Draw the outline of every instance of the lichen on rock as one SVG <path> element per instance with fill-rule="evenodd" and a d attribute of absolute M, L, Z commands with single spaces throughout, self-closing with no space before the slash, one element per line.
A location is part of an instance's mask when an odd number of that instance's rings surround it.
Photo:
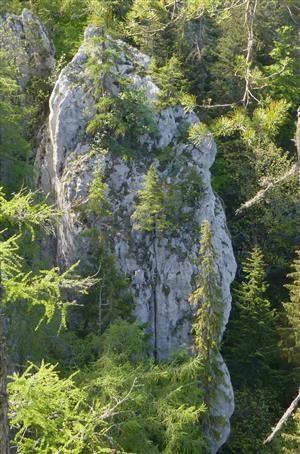
<path fill-rule="evenodd" d="M 40 184 L 46 192 L 54 191 L 58 205 L 64 213 L 58 232 L 57 254 L 60 262 L 66 266 L 78 259 L 84 264 L 92 247 L 84 233 L 90 226 L 105 232 L 107 251 L 115 256 L 118 268 L 128 278 L 135 305 L 135 315 L 140 322 L 146 325 L 151 333 L 154 350 L 158 359 L 166 359 L 171 351 L 189 345 L 191 341 L 190 331 L 193 313 L 187 299 L 194 288 L 197 271 L 196 261 L 201 224 L 207 219 L 210 225 L 215 256 L 215 264 L 222 293 L 222 306 L 223 310 L 221 336 L 227 323 L 231 307 L 230 285 L 235 276 L 236 266 L 222 204 L 212 190 L 210 170 L 216 156 L 216 146 L 209 132 L 197 147 L 182 134 L 183 129 L 200 121 L 194 113 L 188 113 L 180 106 L 169 107 L 155 112 L 155 104 L 159 91 L 148 71 L 150 59 L 125 43 L 103 36 L 102 30 L 90 26 L 85 33 L 85 40 L 73 59 L 62 71 L 51 96 L 49 125 L 42 138 L 36 161 Z M 163 189 L 163 201 L 168 196 L 169 223 L 159 232 L 155 229 L 147 231 L 136 227 L 134 214 L 145 177 L 152 165 Z M 232 388 L 228 371 L 220 355 L 218 361 L 222 378 L 216 390 L 216 397 L 211 413 L 222 418 L 223 422 L 215 428 L 220 434 L 211 440 L 212 452 L 216 452 L 226 440 L 230 431 L 229 421 L 234 405 Z M 87 205 L 95 169 L 100 169 L 109 205 L 109 214 L 100 217 L 86 210 L 83 220 L 81 208 Z M 145 99 L 149 129 L 143 130 L 137 118 L 131 119 L 134 112 L 122 104 L 123 86 L 142 92 Z M 116 108 L 123 128 L 119 132 L 101 123 L 107 113 L 102 100 L 106 96 Z M 195 186 L 189 198 L 187 186 L 191 173 L 202 183 Z M 94 123 L 93 132 L 88 133 L 90 123 L 98 116 L 98 123 Z M 109 66 L 105 59 L 110 54 Z M 153 119 L 148 117 L 153 109 Z"/>

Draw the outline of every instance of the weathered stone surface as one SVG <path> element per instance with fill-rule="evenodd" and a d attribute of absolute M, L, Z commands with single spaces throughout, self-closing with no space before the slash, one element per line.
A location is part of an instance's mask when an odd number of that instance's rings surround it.
<path fill-rule="evenodd" d="M 147 323 L 160 359 L 166 358 L 172 349 L 179 348 L 189 344 L 192 314 L 188 299 L 195 286 L 195 276 L 198 271 L 195 262 L 198 253 L 200 226 L 204 220 L 208 220 L 212 231 L 215 254 L 215 265 L 223 295 L 223 322 L 221 336 L 228 320 L 231 306 L 230 286 L 235 274 L 236 266 L 223 208 L 211 187 L 210 168 L 215 159 L 216 147 L 211 134 L 206 135 L 200 147 L 181 140 L 182 126 L 200 121 L 194 113 L 185 113 L 182 107 L 169 107 L 157 114 L 155 119 L 158 129 L 158 137 L 143 136 L 137 145 L 141 152 L 138 159 L 122 159 L 109 150 L 105 153 L 101 152 L 86 133 L 86 126 L 94 114 L 93 83 L 87 70 L 87 49 L 90 39 L 100 33 L 95 27 L 89 27 L 85 34 L 85 41 L 72 61 L 62 72 L 56 84 L 50 100 L 49 130 L 45 132 L 36 161 L 40 183 L 46 192 L 53 190 L 59 206 L 64 212 L 58 235 L 58 259 L 67 265 L 80 258 L 84 264 L 90 247 L 88 238 L 81 236 L 86 228 L 95 225 L 106 232 L 108 250 L 113 254 L 122 273 L 131 278 L 130 287 L 134 297 L 136 316 L 143 323 Z M 144 177 L 151 163 L 156 169 L 158 174 L 170 185 L 172 181 L 183 182 L 191 168 L 202 178 L 203 190 L 184 210 L 190 214 L 189 221 L 180 221 L 172 231 L 157 235 L 135 230 L 132 216 L 136 203 L 138 190 L 142 187 Z M 145 72 L 150 62 L 149 58 L 124 43 L 118 41 L 110 44 L 119 54 L 115 67 L 116 72 L 128 78 L 133 89 L 143 87 L 152 102 L 160 91 Z M 101 168 L 108 190 L 112 214 L 105 220 L 90 216 L 83 223 L 75 207 L 86 199 L 96 166 Z M 224 424 L 218 428 L 221 438 L 211 439 L 212 453 L 216 452 L 229 435 L 229 419 L 233 411 L 233 394 L 229 375 L 221 355 L 217 360 L 223 375 L 211 411 L 215 415 L 224 417 Z M 170 145 L 173 151 L 168 162 L 160 163 L 156 151 Z M 116 88 L 112 83 L 107 89 L 114 93 Z M 101 65 L 101 53 L 99 49 L 99 61 Z"/>
<path fill-rule="evenodd" d="M 0 41 L 2 50 L 7 50 L 13 57 L 20 71 L 19 82 L 22 88 L 24 88 L 30 76 L 44 77 L 48 76 L 55 62 L 54 57 L 54 48 L 52 43 L 49 39 L 45 29 L 37 17 L 32 15 L 26 8 L 19 17 L 14 14 L 6 14 L 0 15 Z"/>

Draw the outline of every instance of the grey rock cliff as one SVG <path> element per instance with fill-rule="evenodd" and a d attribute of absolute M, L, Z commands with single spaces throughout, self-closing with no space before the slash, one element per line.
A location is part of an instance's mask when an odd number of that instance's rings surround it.
<path fill-rule="evenodd" d="M 223 319 L 221 337 L 227 323 L 231 307 L 230 285 L 235 275 L 236 265 L 222 204 L 213 192 L 211 185 L 210 168 L 215 159 L 216 146 L 210 133 L 204 137 L 201 145 L 196 147 L 182 139 L 182 127 L 199 121 L 194 113 L 185 113 L 182 107 L 169 107 L 156 114 L 155 121 L 159 132 L 153 137 L 146 135 L 140 138 L 137 147 L 139 151 L 139 159 L 125 159 L 110 150 L 101 151 L 86 132 L 86 126 L 95 113 L 94 84 L 88 72 L 88 50 L 92 39 L 100 33 L 96 28 L 89 27 L 85 35 L 85 41 L 69 65 L 62 71 L 51 96 L 49 125 L 42 138 L 36 161 L 40 184 L 46 192 L 54 191 L 58 205 L 65 212 L 59 228 L 57 252 L 59 261 L 67 266 L 79 258 L 84 264 L 90 247 L 89 240 L 82 234 L 88 227 L 97 225 L 99 229 L 105 230 L 109 252 L 115 255 L 117 264 L 122 273 L 130 278 L 130 288 L 134 297 L 136 315 L 140 322 L 148 324 L 160 359 L 166 358 L 172 349 L 179 348 L 191 342 L 190 335 L 192 310 L 187 300 L 195 285 L 195 276 L 198 271 L 195 262 L 199 247 L 199 233 L 202 222 L 207 219 L 211 226 L 215 256 L 215 266 L 222 291 L 223 303 Z M 134 229 L 133 214 L 137 198 L 137 193 L 142 186 L 144 177 L 150 165 L 154 166 L 158 174 L 168 185 L 172 181 L 183 182 L 191 168 L 201 177 L 204 191 L 184 208 L 189 220 L 180 222 L 175 229 L 157 236 Z M 128 79 L 132 90 L 142 87 L 151 103 L 156 99 L 159 90 L 146 71 L 151 59 L 122 42 L 107 41 L 119 54 L 112 70 Z M 223 375 L 210 411 L 215 415 L 224 417 L 224 423 L 216 428 L 220 436 L 211 440 L 212 453 L 215 453 L 227 438 L 230 430 L 229 420 L 234 408 L 233 392 L 228 371 L 220 355 L 218 362 Z M 100 168 L 108 188 L 107 193 L 112 213 L 106 222 L 91 215 L 82 221 L 75 206 L 85 201 L 93 178 L 93 172 L 96 167 Z M 169 160 L 162 165 L 155 151 L 169 146 L 172 150 Z M 102 61 L 101 44 L 93 42 L 100 69 Z M 117 93 L 118 89 L 112 81 L 108 80 L 106 90 L 110 93 Z"/>
<path fill-rule="evenodd" d="M 42 24 L 37 17 L 33 15 L 25 8 L 20 16 L 13 14 L 6 14 L 0 15 L 0 39 L 1 49 L 8 52 L 13 58 L 18 68 L 20 73 L 18 82 L 22 88 L 24 88 L 30 76 L 44 77 L 48 76 L 55 63 L 54 54 L 54 47 L 52 43 L 49 39 L 46 31 Z"/>

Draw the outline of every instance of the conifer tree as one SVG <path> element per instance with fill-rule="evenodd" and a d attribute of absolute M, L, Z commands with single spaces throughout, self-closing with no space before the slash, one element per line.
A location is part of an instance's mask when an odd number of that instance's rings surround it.
<path fill-rule="evenodd" d="M 198 260 L 199 273 L 196 277 L 196 288 L 189 298 L 189 302 L 195 309 L 194 319 L 192 325 L 196 355 L 203 363 L 203 372 L 201 378 L 202 385 L 204 392 L 204 400 L 209 410 L 215 398 L 215 392 L 220 376 L 220 371 L 218 365 L 218 359 L 220 347 L 220 340 L 222 317 L 222 293 L 217 278 L 214 262 L 214 252 L 212 242 L 212 234 L 207 220 L 201 225 L 201 236 Z M 212 418 L 209 413 L 205 422 L 205 431 L 209 438 L 215 425 L 212 422 Z"/>
<path fill-rule="evenodd" d="M 162 188 L 160 179 L 154 166 L 151 165 L 144 179 L 143 187 L 138 194 L 138 201 L 132 217 L 134 224 L 133 229 L 140 230 L 150 233 L 152 237 L 153 251 L 155 257 L 157 257 L 157 240 L 158 234 L 162 232 L 168 228 L 170 224 L 167 219 L 165 203 L 165 195 Z M 155 295 L 154 297 L 152 309 L 152 313 L 154 324 L 153 340 L 154 350 L 154 356 L 156 359 L 157 353 L 158 330 L 157 315 L 157 303 Z M 156 280 L 158 277 L 158 272 L 156 264 L 155 275 Z"/>
<path fill-rule="evenodd" d="M 198 261 L 199 273 L 196 278 L 196 282 L 197 286 L 195 290 L 191 295 L 189 299 L 190 304 L 196 305 L 196 312 L 193 324 L 194 339 L 198 354 L 202 356 L 207 367 L 212 366 L 219 351 L 220 345 L 220 328 L 222 320 L 221 303 L 222 305 L 221 292 L 217 281 L 217 277 L 214 265 L 214 253 L 212 243 L 212 235 L 208 221 L 205 221 L 201 227 L 201 237 Z"/>
<path fill-rule="evenodd" d="M 100 168 L 97 168 L 93 174 L 93 179 L 90 186 L 89 190 L 87 208 L 88 211 L 100 217 L 107 217 L 110 213 L 110 206 L 107 195 L 108 189 L 108 185 L 104 182 L 104 178 Z"/>
<path fill-rule="evenodd" d="M 153 70 L 153 79 L 160 89 L 157 102 L 156 101 L 158 108 L 163 108 L 177 104 L 181 104 L 181 95 L 186 87 L 187 83 L 184 79 L 184 74 L 177 56 L 172 56 L 166 65 L 158 69 L 155 68 L 155 60 L 152 64 Z"/>
<path fill-rule="evenodd" d="M 253 387 L 258 385 L 263 386 L 270 385 L 275 386 L 274 379 L 277 375 L 274 369 L 274 360 L 276 356 L 277 348 L 277 340 L 275 328 L 276 314 L 275 310 L 271 308 L 271 304 L 267 297 L 267 290 L 268 286 L 265 280 L 265 272 L 262 251 L 258 248 L 254 248 L 244 263 L 243 270 L 245 276 L 243 282 L 238 285 L 234 293 L 233 317 L 228 326 L 227 335 L 225 333 L 224 354 L 229 366 L 234 384 Z"/>
<path fill-rule="evenodd" d="M 292 271 L 287 276 L 291 281 L 285 286 L 289 291 L 289 300 L 282 303 L 283 309 L 283 314 L 282 325 L 280 328 L 281 343 L 280 344 L 284 358 L 286 358 L 289 364 L 290 372 L 290 383 L 294 389 L 299 386 L 300 348 L 300 250 L 296 251 L 296 256 L 292 264 Z"/>
<path fill-rule="evenodd" d="M 30 192 L 20 191 L 8 200 L 0 187 L 0 222 L 2 228 L 0 234 L 0 358 L 0 389 L 1 393 L 0 408 L 0 454 L 9 454 L 9 438 L 7 413 L 8 409 L 6 388 L 7 374 L 7 365 L 5 347 L 5 307 L 14 302 L 18 302 L 32 306 L 38 305 L 44 308 L 44 314 L 41 320 L 51 321 L 57 309 L 61 313 L 62 326 L 66 324 L 66 311 L 70 303 L 65 300 L 62 292 L 75 290 L 80 293 L 86 293 L 89 287 L 96 282 L 91 278 L 82 279 L 74 274 L 75 264 L 63 273 L 58 267 L 46 270 L 39 270 L 35 273 L 26 269 L 26 261 L 22 258 L 19 243 L 23 231 L 30 231 L 33 240 L 35 228 L 41 227 L 46 232 L 52 232 L 59 215 L 58 211 L 53 207 L 49 207 L 44 202 L 34 204 L 34 195 Z M 19 228 L 20 234 L 9 234 L 14 226 Z M 10 225 L 10 231 L 6 228 Z"/>
<path fill-rule="evenodd" d="M 201 226 L 201 233 L 200 246 L 197 264 L 199 268 L 199 272 L 196 278 L 196 288 L 189 298 L 189 302 L 195 309 L 194 319 L 192 325 L 196 355 L 203 363 L 203 371 L 201 375 L 201 383 L 204 393 L 204 400 L 208 409 L 208 413 L 204 425 L 204 429 L 208 438 L 216 436 L 218 423 L 212 414 L 211 409 L 214 403 L 216 390 L 222 374 L 219 367 L 219 357 L 221 337 L 222 317 L 223 312 L 222 303 L 222 294 L 214 261 L 215 259 L 215 253 L 212 242 L 212 234 L 209 223 L 206 219 Z"/>
<path fill-rule="evenodd" d="M 287 275 L 292 280 L 286 286 L 289 291 L 289 300 L 283 304 L 284 312 L 288 325 L 281 329 L 282 341 L 284 348 L 284 353 L 287 354 L 288 358 L 293 364 L 294 368 L 293 375 L 296 375 L 298 389 L 299 387 L 300 346 L 300 250 L 297 250 L 295 259 L 292 264 L 292 272 Z M 293 454 L 298 450 L 300 443 L 300 421 L 299 398 L 299 389 L 298 395 L 277 424 L 274 430 L 267 440 L 268 442 L 272 442 L 272 447 L 279 438 L 281 438 L 283 445 L 283 452 L 287 454 Z M 281 431 L 280 437 L 279 437 L 274 435 Z"/>
<path fill-rule="evenodd" d="M 291 343 L 291 355 L 294 359 L 299 361 L 300 357 L 299 355 L 300 351 L 300 249 L 296 253 L 296 257 L 293 262 L 292 267 L 293 271 L 287 275 L 293 281 L 285 286 L 289 289 L 289 301 L 283 303 L 284 310 L 286 315 L 289 327 L 287 335 L 290 339 Z"/>
<path fill-rule="evenodd" d="M 164 204 L 164 195 L 160 180 L 155 167 L 151 165 L 144 179 L 143 187 L 138 194 L 139 199 L 132 217 L 135 223 L 134 226 L 135 229 L 150 232 L 156 230 L 160 232 L 166 229 L 169 225 L 166 214 L 166 210 Z"/>

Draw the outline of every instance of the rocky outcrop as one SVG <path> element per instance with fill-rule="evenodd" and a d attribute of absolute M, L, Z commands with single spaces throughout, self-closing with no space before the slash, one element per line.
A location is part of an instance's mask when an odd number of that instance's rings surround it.
<path fill-rule="evenodd" d="M 192 314 L 188 299 L 195 286 L 195 277 L 198 271 L 195 259 L 198 253 L 200 227 L 204 220 L 208 220 L 211 228 L 215 255 L 215 267 L 222 292 L 223 321 L 220 336 L 224 331 L 231 308 L 230 286 L 235 274 L 236 266 L 222 204 L 212 190 L 209 170 L 215 159 L 216 147 L 211 134 L 206 134 L 200 145 L 196 146 L 186 140 L 186 127 L 199 121 L 195 114 L 185 112 L 181 106 L 164 108 L 154 116 L 155 133 L 146 133 L 138 138 L 128 154 L 101 145 L 101 134 L 93 137 L 86 132 L 87 125 L 96 115 L 96 83 L 102 82 L 106 95 L 116 95 L 121 89 L 117 82 L 119 76 L 128 82 L 131 90 L 142 89 L 150 105 L 157 98 L 159 91 L 147 71 L 151 59 L 122 42 L 102 38 L 99 29 L 90 27 L 85 34 L 85 41 L 69 65 L 62 71 L 51 96 L 49 125 L 42 137 L 36 160 L 40 184 L 46 192 L 54 191 L 58 205 L 64 213 L 58 232 L 58 257 L 60 262 L 67 265 L 79 259 L 85 264 L 91 248 L 88 237 L 83 234 L 88 227 L 96 227 L 105 233 L 107 251 L 115 255 L 117 264 L 122 273 L 130 278 L 130 288 L 134 298 L 136 315 L 141 323 L 146 323 L 152 333 L 153 342 L 159 359 L 166 358 L 172 349 L 177 349 L 189 344 Z M 176 225 L 158 234 L 135 229 L 133 214 L 136 206 L 138 193 L 151 164 L 167 190 L 174 184 L 193 196 L 185 198 L 185 206 L 173 207 Z M 233 394 L 229 375 L 221 355 L 217 360 L 223 374 L 216 391 L 216 398 L 210 411 L 215 415 L 223 417 L 223 423 L 215 427 L 220 435 L 211 440 L 212 452 L 216 452 L 229 435 L 229 419 L 233 411 Z M 81 207 L 85 205 L 96 167 L 100 169 L 106 188 L 106 194 L 111 214 L 102 218 L 86 212 L 83 220 Z M 115 56 L 108 75 L 96 78 L 103 73 L 104 56 L 109 54 L 108 50 L 112 50 Z M 201 181 L 201 190 L 191 192 L 187 182 L 192 171 Z M 93 62 L 93 77 L 91 73 L 91 55 Z"/>
<path fill-rule="evenodd" d="M 48 76 L 55 63 L 54 56 L 54 47 L 49 39 L 45 29 L 37 17 L 32 15 L 27 9 L 24 9 L 21 15 L 9 14 L 0 15 L 0 42 L 2 51 L 7 51 L 10 57 L 13 57 L 15 64 L 19 71 L 18 81 L 21 87 L 24 88 L 30 76 L 34 76 L 42 78 Z"/>

